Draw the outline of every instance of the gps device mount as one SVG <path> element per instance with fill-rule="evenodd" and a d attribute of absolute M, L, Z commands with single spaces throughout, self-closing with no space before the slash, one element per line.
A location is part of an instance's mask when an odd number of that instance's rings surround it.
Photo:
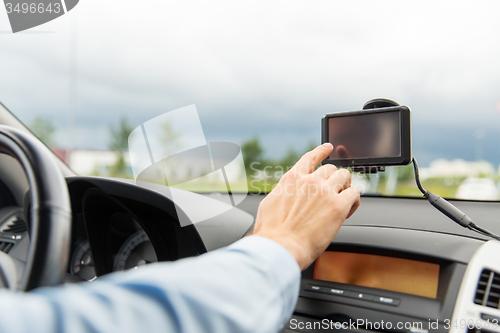
<path fill-rule="evenodd" d="M 363 109 L 364 110 L 378 108 L 383 108 L 387 107 L 400 106 L 400 104 L 392 100 L 383 98 L 376 98 L 378 99 L 373 99 L 364 104 Z"/>

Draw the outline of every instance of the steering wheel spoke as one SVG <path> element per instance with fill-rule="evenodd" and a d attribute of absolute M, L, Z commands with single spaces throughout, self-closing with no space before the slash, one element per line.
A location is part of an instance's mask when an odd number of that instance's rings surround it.
<path fill-rule="evenodd" d="M 51 151 L 35 137 L 30 134 L 8 126 L 0 125 L 0 153 L 8 154 L 19 161 L 27 177 L 30 188 L 29 197 L 30 246 L 26 263 L 4 253 L 0 252 L 0 280 L 8 288 L 24 291 L 28 291 L 38 287 L 56 285 L 61 283 L 66 272 L 69 258 L 70 235 L 71 229 L 71 209 L 67 185 Z"/>

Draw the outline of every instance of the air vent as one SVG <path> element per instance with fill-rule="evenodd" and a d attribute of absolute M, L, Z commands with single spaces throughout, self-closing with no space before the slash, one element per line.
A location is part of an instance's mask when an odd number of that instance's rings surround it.
<path fill-rule="evenodd" d="M 2 241 L 0 241 L 0 251 L 1 251 L 5 253 L 9 253 L 9 252 L 12 248 L 14 245 L 14 243 Z"/>
<path fill-rule="evenodd" d="M 490 270 L 484 269 L 481 274 L 477 287 L 474 302 L 476 304 L 498 309 L 500 304 L 500 274 Z"/>
<path fill-rule="evenodd" d="M 0 228 L 0 232 L 5 233 L 21 234 L 27 231 L 27 227 L 25 221 L 21 218 L 16 215 L 12 215 L 6 222 L 4 222 Z"/>

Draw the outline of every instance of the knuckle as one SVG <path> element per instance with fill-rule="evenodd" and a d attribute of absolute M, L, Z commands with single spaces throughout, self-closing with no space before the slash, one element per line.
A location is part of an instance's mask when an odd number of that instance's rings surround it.
<path fill-rule="evenodd" d="M 298 176 L 298 170 L 294 168 L 292 168 L 283 175 L 282 179 L 287 180 L 285 181 L 290 181 L 296 179 Z"/>
<path fill-rule="evenodd" d="M 259 211 L 262 207 L 266 207 L 269 200 L 269 198 L 270 194 L 268 195 L 262 200 L 261 201 L 259 204 Z"/>
<path fill-rule="evenodd" d="M 283 174 L 280 178 L 279 183 L 285 182 L 286 180 L 290 178 L 289 172 L 290 173 L 291 171 L 291 170 Z"/>
<path fill-rule="evenodd" d="M 306 152 L 304 155 L 304 156 L 309 157 L 315 156 L 316 154 L 314 150 L 313 150 Z"/>
<path fill-rule="evenodd" d="M 320 167 L 329 172 L 330 172 L 335 170 L 334 166 L 331 164 L 326 164 Z"/>
<path fill-rule="evenodd" d="M 340 172 L 342 177 L 346 179 L 351 179 L 351 173 L 346 169 L 341 169 L 337 172 Z"/>
<path fill-rule="evenodd" d="M 355 197 L 355 199 L 359 199 L 360 195 L 360 194 L 359 190 L 354 187 L 352 189 L 348 191 L 348 194 L 350 198 Z"/>
<path fill-rule="evenodd" d="M 315 184 L 317 180 L 313 177 L 312 178 L 309 174 L 308 176 L 304 177 L 304 184 L 309 186 Z"/>
<path fill-rule="evenodd" d="M 322 166 L 319 168 L 323 171 L 320 172 L 325 176 L 330 176 L 334 174 L 337 170 L 337 169 L 334 165 L 330 164 L 327 164 Z"/>
<path fill-rule="evenodd" d="M 300 158 L 300 161 L 304 162 L 308 162 L 314 157 L 314 153 L 311 151 L 306 153 Z"/>
<path fill-rule="evenodd" d="M 337 193 L 340 193 L 343 189 L 343 185 L 336 183 L 338 184 L 334 184 L 333 186 L 333 190 Z"/>

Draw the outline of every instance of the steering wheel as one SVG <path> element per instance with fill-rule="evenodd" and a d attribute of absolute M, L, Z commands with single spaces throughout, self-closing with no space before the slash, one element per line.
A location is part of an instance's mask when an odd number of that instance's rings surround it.
<path fill-rule="evenodd" d="M 8 154 L 18 160 L 22 166 L 26 174 L 30 188 L 30 207 L 29 211 L 30 227 L 30 245 L 26 262 L 21 261 L 0 251 L 0 286 L 15 290 L 28 291 L 38 287 L 56 285 L 60 283 L 66 271 L 69 257 L 69 251 L 71 227 L 71 208 L 67 184 L 50 150 L 37 139 L 30 134 L 8 126 L 0 125 L 0 153 Z"/>

